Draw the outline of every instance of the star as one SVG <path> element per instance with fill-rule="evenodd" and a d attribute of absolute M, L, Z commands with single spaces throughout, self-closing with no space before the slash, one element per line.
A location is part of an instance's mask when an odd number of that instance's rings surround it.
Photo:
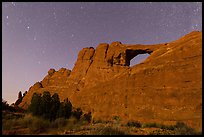
<path fill-rule="evenodd" d="M 199 24 L 195 24 L 193 25 L 192 26 L 193 31 L 194 30 L 197 29 L 198 25 Z"/>
<path fill-rule="evenodd" d="M 13 2 L 10 3 L 14 6 L 15 6 L 15 3 Z"/>
<path fill-rule="evenodd" d="M 70 15 L 70 13 L 71 12 L 67 11 L 67 15 Z"/>
<path fill-rule="evenodd" d="M 25 27 L 28 29 L 30 29 L 30 26 Z"/>
<path fill-rule="evenodd" d="M 83 6 L 80 7 L 83 11 L 84 7 Z"/>
<path fill-rule="evenodd" d="M 8 19 L 8 16 L 5 17 Z"/>
<path fill-rule="evenodd" d="M 54 19 L 56 19 L 56 13 L 54 12 L 53 11 Z"/>

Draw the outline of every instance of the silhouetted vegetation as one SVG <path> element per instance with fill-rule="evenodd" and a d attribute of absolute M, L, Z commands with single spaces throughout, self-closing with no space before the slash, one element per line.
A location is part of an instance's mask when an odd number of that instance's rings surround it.
<path fill-rule="evenodd" d="M 146 123 L 142 124 L 142 127 L 145 128 L 149 128 L 153 127 L 157 128 L 161 128 L 163 126 L 161 124 L 157 123 L 153 122 L 155 123 Z"/>
<path fill-rule="evenodd" d="M 79 120 L 82 114 L 82 112 L 81 108 L 77 108 L 77 109 L 73 111 L 73 116 L 77 118 Z"/>
<path fill-rule="evenodd" d="M 41 95 L 40 95 L 36 93 L 34 93 L 31 100 L 31 103 L 28 108 L 28 112 L 30 112 L 35 116 L 41 116 L 43 112 L 42 106 L 41 103 L 42 98 L 41 100 Z"/>
<path fill-rule="evenodd" d="M 50 113 L 52 114 L 50 118 L 52 120 L 56 119 L 58 116 L 58 112 L 60 108 L 60 101 L 59 97 L 57 93 L 54 93 L 51 98 L 51 104 Z M 58 110 L 58 111 L 56 111 L 57 109 Z"/>
<path fill-rule="evenodd" d="M 7 103 L 8 102 L 2 99 L 2 111 L 6 111 L 15 112 L 24 112 L 24 110 L 20 108 L 19 107 L 14 105 L 12 106 Z"/>
<path fill-rule="evenodd" d="M 2 99 L 2 110 L 8 110 L 9 108 L 9 104 L 7 103 L 8 102 Z"/>
<path fill-rule="evenodd" d="M 199 134 L 192 128 L 187 126 L 185 123 L 181 122 L 177 122 L 175 126 L 174 125 L 175 129 L 175 134 L 178 135 L 194 135 Z"/>
<path fill-rule="evenodd" d="M 90 124 L 91 120 L 91 116 L 92 118 L 91 113 L 91 112 L 88 113 L 83 115 L 85 121 L 88 121 Z"/>
<path fill-rule="evenodd" d="M 32 99 L 31 98 L 31 103 L 28 108 L 28 111 L 32 113 L 34 116 L 38 116 L 48 120 L 53 121 L 58 118 L 63 118 L 68 119 L 72 116 L 76 118 L 78 120 L 80 120 L 81 116 L 83 113 L 81 109 L 82 108 L 77 108 L 76 110 L 72 111 L 73 108 L 71 102 L 70 102 L 67 97 L 63 102 L 60 102 L 60 100 L 58 94 L 56 93 L 51 96 L 51 95 L 48 91 L 44 91 L 42 97 L 40 94 L 34 93 Z M 89 123 L 91 120 L 91 112 L 88 112 L 90 113 L 84 115 L 84 120 L 88 121 Z"/>
<path fill-rule="evenodd" d="M 178 122 L 174 125 L 165 125 L 157 123 L 145 123 L 141 126 L 144 128 L 148 127 L 149 128 L 151 127 L 160 128 L 159 130 L 155 130 L 150 132 L 149 134 L 152 135 L 198 135 L 203 133 L 198 132 L 194 131 L 196 130 L 188 126 L 183 122 Z"/>
<path fill-rule="evenodd" d="M 118 121 L 120 121 L 121 120 L 119 116 L 113 116 L 113 120 Z"/>
<path fill-rule="evenodd" d="M 64 99 L 64 102 L 61 102 L 60 105 L 57 115 L 57 117 L 59 117 L 70 118 L 70 117 L 72 113 L 72 105 L 70 101 L 69 102 L 68 97 L 65 101 Z"/>
<path fill-rule="evenodd" d="M 140 128 L 142 126 L 140 122 L 136 121 L 128 121 L 127 124 L 127 126 L 131 127 L 135 127 Z"/>

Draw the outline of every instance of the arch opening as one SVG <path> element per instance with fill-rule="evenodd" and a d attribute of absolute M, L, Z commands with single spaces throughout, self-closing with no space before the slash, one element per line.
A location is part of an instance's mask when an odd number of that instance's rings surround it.
<path fill-rule="evenodd" d="M 139 64 L 145 60 L 147 60 L 145 59 L 151 55 L 149 53 L 145 53 L 143 54 L 139 54 L 135 56 L 135 57 L 130 60 L 130 65 L 129 66 L 131 67 L 135 65 Z"/>

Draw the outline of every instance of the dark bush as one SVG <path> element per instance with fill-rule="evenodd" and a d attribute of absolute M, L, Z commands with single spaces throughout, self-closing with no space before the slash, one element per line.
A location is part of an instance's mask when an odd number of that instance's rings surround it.
<path fill-rule="evenodd" d="M 61 102 L 60 105 L 57 116 L 58 117 L 70 118 L 70 117 L 72 113 L 72 104 L 71 103 L 68 99 L 68 98 L 65 100 L 63 101 L 65 102 Z"/>
<path fill-rule="evenodd" d="M 52 97 L 51 98 L 51 103 L 50 114 L 51 112 L 50 119 L 51 121 L 56 119 L 57 118 L 57 114 L 60 107 L 60 101 L 59 97 L 57 93 L 54 93 Z"/>
<path fill-rule="evenodd" d="M 34 93 L 31 100 L 31 104 L 29 105 L 28 110 L 30 112 L 35 116 L 41 116 L 42 115 L 44 111 L 42 107 L 41 101 L 42 99 L 40 95 L 36 93 Z"/>
<path fill-rule="evenodd" d="M 90 124 L 91 120 L 91 116 L 92 118 L 91 112 L 90 112 L 86 114 L 84 114 L 83 118 L 84 116 L 84 120 L 88 121 Z"/>
<path fill-rule="evenodd" d="M 81 108 L 78 108 L 74 111 L 73 111 L 72 115 L 76 118 L 77 118 L 78 121 L 81 117 L 82 113 L 82 112 Z"/>
<path fill-rule="evenodd" d="M 12 112 L 16 112 L 18 110 L 12 106 L 11 106 L 7 103 L 8 102 L 2 99 L 2 110 L 4 110 Z"/>
<path fill-rule="evenodd" d="M 135 127 L 139 128 L 142 127 L 141 123 L 137 121 L 129 121 L 127 124 L 127 126 L 131 127 Z"/>
<path fill-rule="evenodd" d="M 177 122 L 175 126 L 175 134 L 178 135 L 194 135 L 198 134 L 193 128 L 189 127 L 183 122 Z"/>
<path fill-rule="evenodd" d="M 66 119 L 64 118 L 58 118 L 52 122 L 51 125 L 52 128 L 60 128 L 66 125 L 67 123 Z"/>
<path fill-rule="evenodd" d="M 113 116 L 113 120 L 118 121 L 120 121 L 120 117 L 118 116 Z"/>
<path fill-rule="evenodd" d="M 161 124 L 157 123 L 153 122 L 155 123 L 145 123 L 141 126 L 144 128 L 149 128 L 153 127 L 157 128 L 161 128 L 163 126 Z"/>
<path fill-rule="evenodd" d="M 33 134 L 40 134 L 38 133 L 46 132 L 49 127 L 50 123 L 50 122 L 44 119 L 40 118 L 37 118 L 33 119 L 31 124 L 29 126 L 30 132 Z"/>

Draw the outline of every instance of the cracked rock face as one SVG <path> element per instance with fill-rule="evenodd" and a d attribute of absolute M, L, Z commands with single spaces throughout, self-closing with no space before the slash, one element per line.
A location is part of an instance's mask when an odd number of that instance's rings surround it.
<path fill-rule="evenodd" d="M 42 81 L 35 84 L 31 87 L 19 106 L 26 109 L 30 102 L 33 92 L 43 93 L 43 91 L 50 91 L 51 95 L 57 92 L 59 95 L 61 101 L 68 97 L 71 101 L 73 106 L 82 108 L 83 111 L 91 111 L 92 113 L 93 119 L 112 120 L 112 117 L 118 115 L 123 121 L 136 120 L 143 122 L 161 122 L 169 124 L 173 124 L 170 122 L 182 121 L 199 130 L 202 128 L 202 44 L 202 32 L 198 32 L 194 31 L 174 41 L 167 43 L 150 45 L 132 44 L 123 44 L 120 42 L 114 42 L 110 44 L 104 43 L 99 44 L 95 50 L 94 47 L 84 48 L 79 52 L 77 60 L 72 71 L 64 68 L 57 71 L 50 69 L 47 76 Z M 140 54 L 144 54 L 146 53 L 151 54 L 148 58 L 140 64 L 130 67 L 130 60 Z"/>

